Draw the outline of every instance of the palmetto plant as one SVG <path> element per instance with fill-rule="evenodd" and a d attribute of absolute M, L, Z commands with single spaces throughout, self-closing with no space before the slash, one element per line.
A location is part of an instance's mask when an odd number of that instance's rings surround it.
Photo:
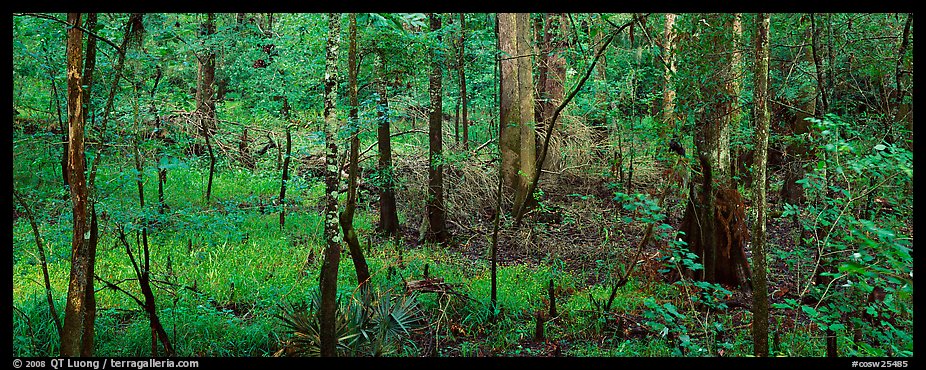
<path fill-rule="evenodd" d="M 350 299 L 347 303 L 339 302 L 336 318 L 336 330 L 338 341 L 337 349 L 340 356 L 381 356 L 396 353 L 414 330 L 424 327 L 425 318 L 417 303 L 416 295 L 393 296 L 390 291 L 361 293 L 361 299 Z M 275 316 L 282 321 L 289 338 L 281 349 L 274 356 L 319 356 L 319 331 L 318 310 L 320 302 L 320 296 L 317 290 L 311 293 L 308 307 L 283 307 L 281 314 Z"/>

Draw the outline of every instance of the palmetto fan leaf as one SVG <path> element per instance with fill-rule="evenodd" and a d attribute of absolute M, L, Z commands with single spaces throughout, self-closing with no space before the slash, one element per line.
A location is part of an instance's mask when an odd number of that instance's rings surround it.
<path fill-rule="evenodd" d="M 425 319 L 417 303 L 416 295 L 400 296 L 393 296 L 388 292 L 372 293 L 361 301 L 353 300 L 346 304 L 339 304 L 337 315 L 338 355 L 352 355 L 362 353 L 378 356 L 397 352 L 402 342 L 410 336 L 411 331 L 424 325 Z M 275 355 L 302 356 L 319 356 L 319 325 L 317 316 L 319 299 L 317 292 L 311 294 L 309 308 L 283 307 L 281 315 L 276 315 L 281 321 L 290 337 L 284 347 Z"/>

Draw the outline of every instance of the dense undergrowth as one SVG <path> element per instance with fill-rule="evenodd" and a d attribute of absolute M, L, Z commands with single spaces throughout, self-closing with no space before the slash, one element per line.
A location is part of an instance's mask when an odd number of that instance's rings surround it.
<path fill-rule="evenodd" d="M 449 247 L 417 243 L 413 229 L 420 218 L 415 212 L 414 185 L 407 180 L 400 190 L 400 220 L 407 229 L 403 238 L 389 241 L 374 233 L 377 215 L 375 195 L 363 191 L 355 225 L 361 237 L 372 277 L 370 287 L 381 294 L 405 295 L 405 282 L 439 276 L 456 294 L 420 293 L 415 297 L 424 325 L 409 329 L 394 350 L 380 354 L 401 356 L 746 356 L 751 354 L 749 294 L 726 287 L 674 278 L 666 271 L 688 258 L 683 250 L 673 255 L 669 233 L 680 216 L 680 199 L 667 208 L 668 217 L 643 217 L 636 211 L 647 198 L 623 196 L 623 208 L 611 196 L 622 191 L 643 193 L 651 184 L 641 175 L 639 188 L 627 189 L 608 181 L 607 174 L 588 171 L 576 178 L 550 176 L 539 210 L 525 229 L 502 232 L 497 313 L 491 311 L 487 218 L 479 212 L 458 212 L 451 225 L 455 238 Z M 261 164 L 267 170 L 250 172 L 232 163 L 221 161 L 214 183 L 212 203 L 204 204 L 202 190 L 207 166 L 202 158 L 171 159 L 165 196 L 169 209 L 160 215 L 154 202 L 139 211 L 134 173 L 126 158 L 109 152 L 97 180 L 101 231 L 96 270 L 101 279 L 118 284 L 138 295 L 128 255 L 115 238 L 122 227 L 134 244 L 140 225 L 147 225 L 152 254 L 152 270 L 158 313 L 179 356 L 269 356 L 280 353 L 291 339 L 281 316 L 288 307 L 306 307 L 317 286 L 322 244 L 322 183 L 298 164 L 287 195 L 288 213 L 285 229 L 279 228 L 277 196 L 280 180 L 270 159 Z M 808 271 L 792 262 L 813 252 L 772 231 L 771 239 L 773 354 L 781 356 L 820 356 L 826 352 L 822 325 L 836 330 L 839 348 L 847 355 L 908 355 L 912 353 L 912 287 L 901 287 L 905 280 L 891 286 L 891 302 L 869 305 L 868 312 L 886 312 L 883 321 L 864 328 L 877 328 L 875 339 L 860 340 L 831 312 L 865 304 L 845 299 L 827 305 L 801 304 L 793 274 Z M 64 307 L 70 247 L 70 203 L 57 171 L 55 152 L 50 139 L 17 131 L 14 137 L 14 185 L 27 195 L 44 241 L 55 306 Z M 36 245 L 28 222 L 17 207 L 13 225 L 13 356 L 44 356 L 58 353 L 58 337 L 48 311 Z M 97 282 L 96 354 L 112 356 L 149 356 L 151 332 L 144 311 L 124 293 Z M 663 241 L 645 250 L 628 284 L 618 289 L 610 309 L 604 309 L 614 279 L 629 259 L 646 222 L 659 222 Z M 343 257 L 339 271 L 339 294 L 343 303 L 360 299 L 351 259 Z M 156 200 L 158 175 L 150 165 L 144 174 L 145 196 Z M 549 318 L 549 283 L 553 282 L 558 316 Z M 481 163 L 476 158 L 456 163 L 463 176 L 476 176 L 462 167 Z M 771 222 L 785 231 L 792 221 L 783 217 Z M 854 276 L 878 277 L 855 265 Z M 537 337 L 537 317 L 544 321 L 544 338 Z M 651 162 L 653 178 L 658 178 L 660 162 Z M 898 248 L 900 265 L 910 261 Z M 651 216 L 665 211 L 650 209 Z"/>

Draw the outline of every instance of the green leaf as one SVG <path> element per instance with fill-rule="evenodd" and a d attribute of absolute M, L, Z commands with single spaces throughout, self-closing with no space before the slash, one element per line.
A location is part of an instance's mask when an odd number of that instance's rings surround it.
<path fill-rule="evenodd" d="M 814 318 L 818 316 L 818 312 L 812 307 L 808 306 L 802 306 L 801 308 L 804 313 L 805 313 L 812 318 Z"/>
<path fill-rule="evenodd" d="M 874 149 L 878 151 L 882 151 L 887 148 L 886 147 L 886 146 L 881 144 L 878 144 L 874 146 Z"/>

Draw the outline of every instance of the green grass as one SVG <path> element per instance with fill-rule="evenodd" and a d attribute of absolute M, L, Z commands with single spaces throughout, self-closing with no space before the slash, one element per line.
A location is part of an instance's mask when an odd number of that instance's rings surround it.
<path fill-rule="evenodd" d="M 130 157 L 108 152 L 97 181 L 101 231 L 95 272 L 140 297 L 135 277 L 124 248 L 116 238 L 118 227 L 127 227 L 128 244 L 136 251 L 136 231 L 147 221 L 153 278 L 172 283 L 173 287 L 156 284 L 155 291 L 159 316 L 180 356 L 269 356 L 279 349 L 283 334 L 277 315 L 281 304 L 305 302 L 316 286 L 322 251 L 322 206 L 325 186 L 317 180 L 295 176 L 288 184 L 286 227 L 279 228 L 279 207 L 273 205 L 279 193 L 280 179 L 271 162 L 263 161 L 261 170 L 252 172 L 220 160 L 214 180 L 212 199 L 207 205 L 204 198 L 208 165 L 203 158 L 171 162 L 164 199 L 170 207 L 166 217 L 157 214 L 157 174 L 150 159 L 143 174 L 146 208 L 140 210 L 133 163 Z M 606 302 L 610 293 L 610 285 L 586 285 L 582 274 L 566 270 L 554 259 L 536 266 L 518 265 L 498 267 L 498 317 L 493 322 L 490 301 L 491 277 L 487 259 L 474 260 L 437 245 L 410 247 L 389 242 L 367 244 L 378 216 L 361 205 L 354 220 L 372 277 L 371 285 L 382 290 L 403 291 L 403 281 L 421 279 L 426 264 L 431 277 L 440 277 L 469 299 L 452 296 L 444 299 L 433 293 L 419 294 L 419 303 L 431 321 L 441 323 L 442 355 L 473 356 L 488 353 L 505 356 L 538 354 L 532 346 L 535 312 L 547 312 L 547 288 L 551 278 L 560 293 L 557 297 L 558 318 L 546 324 L 547 341 L 568 343 L 565 356 L 713 356 L 722 348 L 728 356 L 749 356 L 752 352 L 748 328 L 730 332 L 721 339 L 703 337 L 692 339 L 696 347 L 704 350 L 682 353 L 679 344 L 655 334 L 627 340 L 611 330 L 591 301 Z M 14 184 L 29 197 L 46 248 L 52 291 L 59 312 L 63 312 L 70 264 L 71 214 L 69 197 L 61 182 L 55 147 L 45 141 L 14 135 Z M 48 312 L 44 286 L 32 230 L 23 216 L 13 225 L 13 347 L 15 356 L 46 356 L 58 354 L 58 338 Z M 149 356 L 151 343 L 147 316 L 130 297 L 119 291 L 103 289 L 97 293 L 96 354 L 110 356 Z M 703 330 L 675 285 L 633 280 L 617 291 L 611 312 L 643 316 L 648 309 L 642 302 L 650 297 L 660 304 L 671 302 L 689 317 L 683 324 L 690 335 Z M 789 356 L 820 356 L 825 352 L 821 335 L 801 328 L 781 335 L 782 346 L 773 354 Z M 339 267 L 339 293 L 345 300 L 354 293 L 356 279 L 352 258 L 344 254 Z M 728 314 L 719 311 L 711 320 L 728 329 L 737 325 Z M 399 354 L 417 356 L 419 348 L 410 343 Z M 840 335 L 841 346 L 848 345 L 849 335 Z M 418 141 L 408 136 L 406 143 Z"/>

